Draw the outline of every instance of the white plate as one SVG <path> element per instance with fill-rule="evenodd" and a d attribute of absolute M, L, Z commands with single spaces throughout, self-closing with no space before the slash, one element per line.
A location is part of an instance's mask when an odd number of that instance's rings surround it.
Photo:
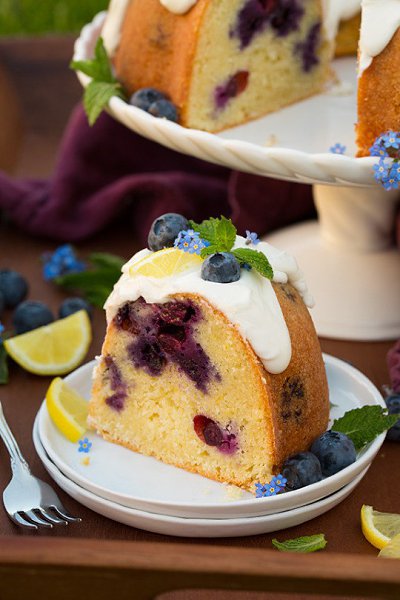
<path fill-rule="evenodd" d="M 189 129 L 163 119 L 158 119 L 116 97 L 111 98 L 108 111 L 118 120 L 130 129 L 165 146 L 186 154 L 234 169 L 255 174 L 300 182 L 351 185 L 376 186 L 372 167 L 377 158 L 355 158 L 355 143 L 354 124 L 356 120 L 356 67 L 355 58 L 336 59 L 333 66 L 340 80 L 351 91 L 346 95 L 329 92 L 315 96 L 257 120 L 225 131 L 217 135 L 197 130 Z M 84 27 L 75 45 L 74 60 L 92 59 L 94 45 L 101 31 L 106 13 L 99 13 L 92 22 Z M 329 148 L 338 142 L 348 147 L 345 156 L 330 153 Z M 84 87 L 91 79 L 79 72 L 78 77 Z M 276 137 L 276 146 L 267 146 L 272 138 Z"/>
<path fill-rule="evenodd" d="M 49 474 L 62 489 L 77 501 L 94 511 L 106 517 L 126 525 L 161 534 L 183 537 L 208 537 L 212 538 L 245 536 L 263 534 L 293 527 L 317 517 L 331 509 L 345 499 L 359 483 L 367 471 L 368 467 L 349 484 L 334 494 L 319 501 L 306 506 L 272 515 L 268 515 L 250 518 L 224 519 L 192 519 L 156 514 L 125 507 L 100 497 L 84 489 L 66 477 L 61 472 L 48 457 L 40 441 L 38 431 L 38 416 L 33 431 L 33 440 L 38 455 Z"/>
<path fill-rule="evenodd" d="M 53 424 L 43 403 L 38 418 L 40 440 L 50 458 L 67 478 L 99 496 L 125 506 L 159 514 L 198 518 L 227 518 L 252 517 L 280 512 L 305 505 L 330 495 L 349 483 L 369 466 L 385 438 L 383 433 L 359 455 L 355 463 L 333 476 L 302 489 L 268 498 L 258 498 L 233 486 L 227 486 L 163 463 L 154 458 L 141 455 L 123 447 L 106 441 L 92 431 L 86 435 L 93 444 L 89 454 L 79 453 L 79 445 L 68 441 Z M 347 363 L 335 358 L 324 355 L 332 406 L 331 419 L 338 417 L 348 410 L 367 404 L 385 405 L 379 391 L 366 377 Z M 94 361 L 84 366 L 67 376 L 65 381 L 83 396 L 89 399 Z M 89 465 L 82 463 L 85 457 L 89 458 Z"/>

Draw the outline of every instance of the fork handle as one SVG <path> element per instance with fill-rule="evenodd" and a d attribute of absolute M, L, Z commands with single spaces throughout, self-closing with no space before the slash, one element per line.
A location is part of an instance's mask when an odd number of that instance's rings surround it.
<path fill-rule="evenodd" d="M 2 438 L 11 458 L 11 464 L 13 472 L 19 467 L 23 467 L 25 469 L 29 472 L 30 470 L 28 465 L 22 454 L 20 449 L 9 427 L 4 415 L 1 402 L 0 403 L 0 437 Z"/>

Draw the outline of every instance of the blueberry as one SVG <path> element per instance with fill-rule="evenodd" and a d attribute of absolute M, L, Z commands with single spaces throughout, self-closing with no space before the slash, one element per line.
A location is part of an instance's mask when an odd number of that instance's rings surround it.
<path fill-rule="evenodd" d="M 202 266 L 201 273 L 201 277 L 205 280 L 218 283 L 230 283 L 239 280 L 241 271 L 239 263 L 236 259 L 233 254 L 225 252 L 217 253 L 207 257 Z"/>
<path fill-rule="evenodd" d="M 68 316 L 81 310 L 86 310 L 90 318 L 92 317 L 92 308 L 90 304 L 83 299 L 78 297 L 71 297 L 64 300 L 59 309 L 59 318 L 64 318 Z"/>
<path fill-rule="evenodd" d="M 400 414 L 400 393 L 392 394 L 386 398 L 386 402 L 388 409 L 388 414 Z M 395 425 L 390 429 L 388 431 L 386 439 L 392 441 L 400 441 L 400 418 Z"/>
<path fill-rule="evenodd" d="M 16 334 L 21 334 L 51 323 L 54 319 L 51 311 L 44 303 L 36 301 L 25 301 L 18 305 L 13 314 L 13 323 Z"/>
<path fill-rule="evenodd" d="M 288 458 L 285 462 L 282 468 L 283 477 L 287 479 L 286 489 L 290 490 L 295 490 L 320 481 L 322 478 L 321 466 L 316 456 L 309 452 L 302 452 Z"/>
<path fill-rule="evenodd" d="M 179 113 L 177 107 L 170 101 L 166 99 L 160 99 L 150 105 L 148 112 L 155 117 L 160 118 L 164 118 L 170 121 L 177 122 L 179 121 Z"/>
<path fill-rule="evenodd" d="M 4 295 L 5 306 L 9 308 L 13 308 L 23 301 L 27 295 L 28 291 L 28 285 L 25 279 L 18 273 L 8 269 L 0 269 L 0 292 Z"/>
<path fill-rule="evenodd" d="M 161 216 L 154 221 L 150 229 L 148 237 L 148 246 L 150 250 L 157 251 L 167 247 L 173 247 L 174 242 L 180 231 L 189 229 L 189 223 L 187 219 L 181 215 L 174 213 L 168 213 Z"/>
<path fill-rule="evenodd" d="M 327 477 L 333 475 L 356 461 L 356 451 L 352 440 L 342 433 L 330 430 L 323 434 L 313 442 L 310 451 L 319 459 L 321 466 L 322 474 Z"/>
<path fill-rule="evenodd" d="M 0 294 L 0 318 L 4 310 L 5 306 L 5 300 L 4 295 L 1 291 Z"/>
<path fill-rule="evenodd" d="M 153 88 L 143 88 L 136 91 L 131 97 L 129 101 L 130 104 L 139 108 L 147 112 L 152 104 L 159 100 L 166 99 L 165 94 Z"/>

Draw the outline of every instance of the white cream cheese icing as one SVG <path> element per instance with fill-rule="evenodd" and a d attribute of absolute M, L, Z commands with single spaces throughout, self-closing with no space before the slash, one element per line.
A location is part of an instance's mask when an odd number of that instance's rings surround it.
<path fill-rule="evenodd" d="M 159 0 L 162 6 L 164 6 L 166 9 L 175 14 L 184 14 L 190 10 L 197 2 L 197 0 Z"/>
<path fill-rule="evenodd" d="M 125 16 L 130 0 L 111 0 L 104 25 L 102 31 L 102 36 L 105 48 L 109 57 L 113 57 L 117 49 L 120 42 L 121 32 L 122 27 Z"/>
<path fill-rule="evenodd" d="M 112 320 L 121 305 L 129 301 L 134 301 L 141 296 L 149 303 L 166 303 L 174 294 L 187 293 L 198 294 L 206 299 L 216 308 L 226 315 L 229 320 L 238 328 L 242 336 L 248 341 L 267 370 L 272 373 L 282 373 L 291 361 L 291 341 L 285 320 L 274 290 L 270 281 L 255 272 L 242 270 L 241 277 L 237 282 L 222 284 L 202 280 L 200 272 L 201 266 L 194 267 L 172 277 L 156 278 L 129 275 L 129 267 L 151 252 L 146 249 L 138 253 L 123 267 L 121 276 L 105 305 L 108 323 Z M 264 242 L 260 242 L 255 248 L 267 256 L 274 270 L 274 282 L 284 283 L 289 282 L 297 289 L 308 306 L 313 306 L 313 300 L 308 292 L 306 282 L 293 257 L 287 253 L 279 250 Z M 234 247 L 247 247 L 243 237 L 238 236 Z"/>
<path fill-rule="evenodd" d="M 389 43 L 400 26 L 400 0 L 362 0 L 362 16 L 359 55 L 359 76 L 371 65 L 373 58 L 380 54 Z"/>
<path fill-rule="evenodd" d="M 361 0 L 322 0 L 322 4 L 325 30 L 327 36 L 330 41 L 334 41 L 341 21 L 349 19 L 356 15 L 360 11 L 361 5 Z"/>

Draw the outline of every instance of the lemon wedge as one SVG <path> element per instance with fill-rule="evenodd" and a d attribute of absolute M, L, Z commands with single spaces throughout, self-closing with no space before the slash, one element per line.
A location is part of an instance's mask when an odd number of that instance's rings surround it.
<path fill-rule="evenodd" d="M 378 556 L 380 557 L 389 558 L 400 558 L 400 534 L 397 534 L 380 552 Z"/>
<path fill-rule="evenodd" d="M 76 443 L 84 434 L 87 428 L 86 423 L 88 411 L 88 405 L 87 401 L 71 388 L 59 377 L 53 380 L 48 389 L 46 395 L 46 406 L 52 421 L 63 435 L 71 442 Z"/>
<path fill-rule="evenodd" d="M 381 550 L 387 546 L 396 535 L 400 534 L 400 514 L 384 513 L 374 510 L 372 506 L 363 505 L 361 511 L 361 520 L 362 530 L 365 537 L 372 545 Z"/>
<path fill-rule="evenodd" d="M 5 340 L 4 345 L 9 355 L 21 366 L 29 372 L 40 375 L 59 375 L 67 373 L 77 367 L 83 360 L 88 350 L 91 340 L 91 324 L 86 311 L 82 310 L 62 319 L 24 334 Z"/>
<path fill-rule="evenodd" d="M 199 255 L 195 254 L 190 254 L 177 248 L 167 248 L 148 255 L 136 262 L 130 267 L 129 272 L 132 277 L 141 275 L 146 277 L 161 278 L 169 277 L 180 273 L 191 268 L 201 265 L 203 261 Z"/>

